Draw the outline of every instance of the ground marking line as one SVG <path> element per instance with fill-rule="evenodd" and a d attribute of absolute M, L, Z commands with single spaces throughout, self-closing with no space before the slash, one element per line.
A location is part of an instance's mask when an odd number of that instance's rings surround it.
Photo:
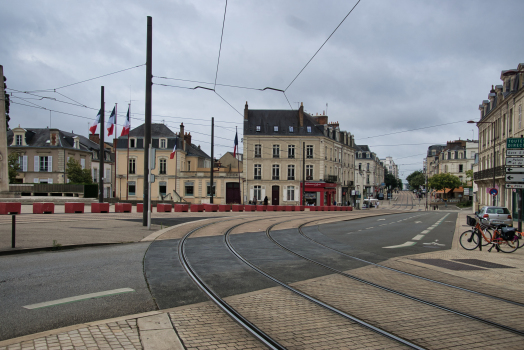
<path fill-rule="evenodd" d="M 413 242 L 409 241 L 404 243 L 400 245 L 399 245 L 384 247 L 382 248 L 398 248 L 403 247 L 412 246 L 416 244 L 416 242 Z"/>
<path fill-rule="evenodd" d="M 81 295 L 45 302 L 39 303 L 23 306 L 23 308 L 30 309 L 36 309 L 41 308 L 63 304 L 68 303 L 89 299 L 97 298 L 107 296 L 126 293 L 135 292 L 135 290 L 128 288 L 120 288 L 122 289 L 117 289 L 100 292 Z"/>

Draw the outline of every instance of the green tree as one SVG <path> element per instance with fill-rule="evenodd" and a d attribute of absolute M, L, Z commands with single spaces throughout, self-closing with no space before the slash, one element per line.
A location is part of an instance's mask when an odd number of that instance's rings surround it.
<path fill-rule="evenodd" d="M 449 189 L 452 190 L 461 186 L 463 184 L 458 177 L 448 173 L 443 173 L 441 174 L 437 174 L 433 176 L 429 180 L 429 187 L 438 191 L 439 190 Z M 446 195 L 447 198 L 447 192 Z"/>
<path fill-rule="evenodd" d="M 387 173 L 385 176 L 385 181 L 386 188 L 390 188 L 392 189 L 396 188 L 398 183 L 396 178 L 391 173 Z"/>
<path fill-rule="evenodd" d="M 78 161 L 73 158 L 70 158 L 67 163 L 66 172 L 68 178 L 71 184 L 91 184 L 92 182 L 91 174 L 89 169 L 83 169 Z"/>
<path fill-rule="evenodd" d="M 9 154 L 8 159 L 8 169 L 9 183 L 15 183 L 15 180 L 18 173 L 21 169 L 19 162 L 19 157 L 20 157 L 19 153 L 14 152 L 16 153 L 13 153 Z"/>
<path fill-rule="evenodd" d="M 397 179 L 397 186 L 399 190 L 402 190 L 403 188 L 403 183 L 401 179 Z"/>
<path fill-rule="evenodd" d="M 468 170 L 465 172 L 466 176 L 466 181 L 465 185 L 467 185 L 467 182 L 473 180 L 473 170 Z"/>
<path fill-rule="evenodd" d="M 425 184 L 425 177 L 421 170 L 417 170 L 410 174 L 406 179 L 407 180 L 409 185 L 412 190 L 416 189 L 418 190 L 421 186 Z"/>

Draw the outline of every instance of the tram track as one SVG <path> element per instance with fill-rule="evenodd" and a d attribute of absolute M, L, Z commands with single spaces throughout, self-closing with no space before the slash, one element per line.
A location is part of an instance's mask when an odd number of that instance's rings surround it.
<path fill-rule="evenodd" d="M 395 332 L 391 332 L 341 309 L 329 303 L 301 291 L 281 281 L 277 278 L 265 272 L 260 268 L 251 263 L 234 248 L 230 238 L 232 232 L 244 225 L 265 219 L 261 218 L 233 225 L 224 233 L 224 243 L 231 252 L 245 264 L 262 275 L 284 288 L 339 315 L 359 324 L 359 325 L 412 348 L 422 349 L 423 347 L 408 340 Z M 396 295 L 437 309 L 472 321 L 480 322 L 491 328 L 495 327 L 501 331 L 511 332 L 515 335 L 524 336 L 523 331 L 473 315 L 428 301 L 378 284 L 343 272 L 309 258 L 302 256 L 283 246 L 271 237 L 271 232 L 274 228 L 298 220 L 294 218 L 269 225 L 266 229 L 266 236 L 281 248 L 310 262 L 327 269 L 331 272 L 374 288 L 378 288 L 381 292 L 392 293 Z M 337 216 L 319 218 L 299 225 L 298 229 L 301 235 L 311 241 L 346 257 L 383 269 L 447 287 L 452 287 L 465 292 L 472 293 L 482 296 L 490 296 L 459 287 L 426 278 L 363 260 L 322 244 L 305 235 L 302 229 L 305 225 L 321 221 L 327 221 L 343 217 Z M 255 326 L 255 330 L 247 330 L 269 348 L 279 349 L 284 347 L 270 336 Z M 210 223 L 191 230 L 179 243 L 179 258 L 186 261 L 188 267 L 184 266 L 189 275 L 191 267 L 184 251 L 184 243 L 193 233 L 216 223 Z M 244 326 L 241 316 L 235 311 L 223 311 L 244 327 L 251 327 L 248 319 Z M 215 302 L 214 298 L 221 299 L 211 291 L 210 296 L 206 293 L 215 303 L 221 303 L 219 299 Z M 201 279 L 197 284 L 200 288 L 209 289 Z M 524 305 L 513 302 L 519 307 Z M 498 301 L 507 301 L 503 299 L 494 299 Z M 285 216 L 278 219 L 285 219 Z"/>

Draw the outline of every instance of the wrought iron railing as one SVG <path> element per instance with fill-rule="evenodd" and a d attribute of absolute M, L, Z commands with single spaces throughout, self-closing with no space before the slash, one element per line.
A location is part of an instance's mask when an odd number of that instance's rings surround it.
<path fill-rule="evenodd" d="M 473 179 L 476 180 L 480 180 L 493 178 L 493 170 L 495 170 L 495 177 L 500 177 L 504 176 L 504 166 L 498 166 L 494 169 L 492 168 L 479 171 L 474 173 Z"/>

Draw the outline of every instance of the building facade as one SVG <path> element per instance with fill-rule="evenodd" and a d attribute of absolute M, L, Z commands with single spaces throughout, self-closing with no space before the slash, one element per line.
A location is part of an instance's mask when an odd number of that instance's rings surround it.
<path fill-rule="evenodd" d="M 340 130 L 338 123 L 328 123 L 327 115 L 313 116 L 305 113 L 303 105 L 297 110 L 249 110 L 247 102 L 244 111 L 244 136 L 243 171 L 246 177 L 243 187 L 244 201 L 263 201 L 267 195 L 270 204 L 276 205 L 297 204 L 302 203 L 302 183 L 304 183 L 305 201 L 308 205 L 325 205 L 349 202 L 351 198 L 351 192 L 354 188 L 354 160 L 355 154 L 353 134 Z"/>
<path fill-rule="evenodd" d="M 478 171 L 474 173 L 474 180 L 478 187 L 477 199 L 479 205 L 499 205 L 508 207 L 515 215 L 517 200 L 516 192 L 505 188 L 505 171 L 504 167 L 506 159 L 506 138 L 518 138 L 524 135 L 523 111 L 524 99 L 524 63 L 520 63 L 516 69 L 505 70 L 501 72 L 500 78 L 503 83 L 492 88 L 488 95 L 488 99 L 483 101 L 479 106 L 480 114 L 480 119 L 477 125 L 479 134 L 479 158 Z M 494 197 L 489 194 L 489 189 L 494 187 L 498 190 L 498 195 Z"/>
<path fill-rule="evenodd" d="M 384 191 L 384 187 L 383 185 L 385 178 L 384 164 L 375 153 L 371 152 L 369 146 L 365 145 L 357 145 L 356 148 L 355 171 L 356 187 L 357 195 L 359 195 L 363 198 L 372 198 L 376 197 L 376 194 Z"/>
<path fill-rule="evenodd" d="M 438 173 L 448 173 L 458 177 L 462 183 L 466 183 L 467 181 L 466 171 L 473 170 L 473 166 L 475 161 L 475 157 L 478 152 L 478 140 L 458 140 L 456 141 L 448 141 L 447 144 L 440 153 L 438 161 Z"/>
<path fill-rule="evenodd" d="M 383 164 L 385 169 L 397 179 L 399 178 L 399 174 L 398 167 L 391 156 L 387 156 L 385 159 L 381 159 L 381 161 Z"/>

